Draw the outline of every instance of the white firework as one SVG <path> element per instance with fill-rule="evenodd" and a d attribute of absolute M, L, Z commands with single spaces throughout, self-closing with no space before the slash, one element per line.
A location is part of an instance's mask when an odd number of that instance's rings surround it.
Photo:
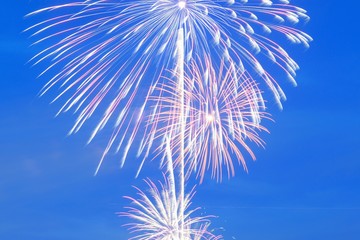
<path fill-rule="evenodd" d="M 34 44 L 45 43 L 46 48 L 33 58 L 35 65 L 45 61 L 50 65 L 40 75 L 51 74 L 53 68 L 57 71 L 43 88 L 43 94 L 54 88 L 61 89 L 54 101 L 62 100 L 63 104 L 58 113 L 74 110 L 78 117 L 70 133 L 75 133 L 92 117 L 98 116 L 99 120 L 92 133 L 89 142 L 109 123 L 114 124 L 114 129 L 101 161 L 110 150 L 122 151 L 121 167 L 123 165 L 140 127 L 146 110 L 147 96 L 151 95 L 152 87 L 147 94 L 141 93 L 143 89 L 156 84 L 164 69 L 180 68 L 178 56 L 183 54 L 183 62 L 196 61 L 197 65 L 203 65 L 210 57 L 217 72 L 220 61 L 225 60 L 227 64 L 235 66 L 235 72 L 247 69 L 254 79 L 262 78 L 280 105 L 280 98 L 285 98 L 283 92 L 263 62 L 264 56 L 280 69 L 295 83 L 293 78 L 298 66 L 280 45 L 271 39 L 279 33 L 295 44 L 307 45 L 312 38 L 292 25 L 309 20 L 305 10 L 291 5 L 286 0 L 217 0 L 135 0 L 131 1 L 111 0 L 67 0 L 65 4 L 52 6 L 33 12 L 28 16 L 52 16 L 46 20 L 43 20 L 28 29 L 36 40 Z M 182 34 L 183 44 L 179 49 L 178 42 L 178 35 Z M 101 117 L 98 113 L 104 104 L 106 109 Z M 129 108 L 137 108 L 135 112 Z"/>

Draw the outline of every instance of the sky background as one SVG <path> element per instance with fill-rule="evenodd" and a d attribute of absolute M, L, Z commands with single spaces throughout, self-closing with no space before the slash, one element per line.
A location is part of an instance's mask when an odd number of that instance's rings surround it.
<path fill-rule="evenodd" d="M 356 0 L 343 2 L 332 0 L 298 0 L 293 3 L 307 9 L 312 21 L 304 28 L 314 39 L 309 50 L 299 47 L 287 46 L 301 67 L 297 77 L 298 87 L 294 88 L 284 80 L 279 81 L 286 91 L 288 98 L 282 111 L 276 110 L 272 112 L 275 124 L 267 123 L 271 135 L 262 135 L 267 143 L 266 149 L 253 149 L 257 156 L 257 162 L 249 162 L 249 174 L 245 173 L 238 166 L 236 177 L 220 184 L 207 180 L 197 188 L 193 206 L 202 206 L 206 213 L 220 216 L 213 220 L 213 228 L 224 227 L 217 231 L 227 239 L 258 240 L 310 240 L 314 239 L 341 240 L 358 240 L 360 235 L 360 106 L 359 91 L 360 37 L 358 19 L 360 2 Z M 0 239 L 24 240 L 126 239 L 130 236 L 122 226 L 127 220 L 116 216 L 129 203 L 121 196 L 126 195 L 134 196 L 135 191 L 130 185 L 145 186 L 140 179 L 134 179 L 135 164 L 127 164 L 124 169 L 119 169 L 116 156 L 109 159 L 95 178 L 93 174 L 102 153 L 104 138 L 85 146 L 88 135 L 86 129 L 71 137 L 66 136 L 75 118 L 69 114 L 54 118 L 57 108 L 49 104 L 51 97 L 38 98 L 38 93 L 46 79 L 35 79 L 40 69 L 35 69 L 26 63 L 35 53 L 28 36 L 20 32 L 29 24 L 22 17 L 27 13 L 40 7 L 42 1 L 20 1 L 8 0 L 1 3 L 0 14 L 0 125 Z M 157 171 L 155 165 L 147 168 L 142 177 L 152 174 Z"/>

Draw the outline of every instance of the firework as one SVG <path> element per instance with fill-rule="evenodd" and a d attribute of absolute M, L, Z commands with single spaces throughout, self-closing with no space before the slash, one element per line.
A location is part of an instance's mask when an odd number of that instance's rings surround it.
<path fill-rule="evenodd" d="M 285 95 L 267 66 L 280 70 L 296 85 L 294 78 L 298 65 L 276 41 L 271 40 L 273 36 L 285 36 L 291 43 L 308 45 L 312 37 L 293 27 L 299 22 L 309 20 L 305 10 L 291 5 L 288 0 L 146 0 L 123 1 L 119 0 L 66 0 L 65 4 L 48 7 L 34 12 L 28 16 L 43 16 L 49 13 L 53 16 L 27 29 L 36 40 L 34 44 L 43 44 L 47 46 L 31 60 L 36 65 L 45 62 L 49 65 L 39 76 L 51 76 L 40 94 L 44 94 L 56 88 L 60 90 L 52 102 L 62 101 L 59 113 L 72 111 L 78 116 L 69 134 L 78 132 L 90 118 L 99 118 L 89 139 L 89 143 L 108 125 L 113 124 L 114 128 L 99 164 L 96 173 L 111 149 L 122 153 L 121 166 L 123 166 L 134 142 L 139 140 L 137 157 L 144 156 L 139 171 L 156 143 L 157 154 L 163 154 L 162 164 L 168 165 L 164 183 L 159 186 L 149 179 L 145 181 L 150 189 L 148 194 L 137 188 L 139 199 L 128 197 L 133 204 L 124 215 L 134 220 L 128 227 L 137 235 L 133 239 L 194 240 L 221 239 L 209 230 L 210 222 L 207 216 L 196 217 L 197 209 L 190 210 L 191 200 L 195 191 L 185 194 L 185 182 L 194 170 L 202 181 L 208 169 L 220 181 L 225 170 L 230 177 L 235 172 L 233 161 L 238 161 L 246 171 L 245 152 L 255 159 L 248 142 L 263 146 L 263 142 L 257 133 L 267 130 L 260 125 L 262 118 L 269 118 L 264 112 L 265 106 L 260 87 L 270 89 L 279 105 Z M 175 182 L 174 169 L 179 169 L 179 182 Z"/>
<path fill-rule="evenodd" d="M 145 181 L 149 188 L 148 193 L 145 193 L 142 189 L 137 188 L 139 198 L 125 197 L 132 202 L 132 207 L 127 207 L 127 211 L 119 214 L 129 218 L 134 222 L 126 225 L 135 236 L 129 239 L 146 240 L 219 240 L 223 237 L 214 235 L 210 229 L 210 219 L 214 216 L 195 216 L 200 208 L 191 209 L 191 201 L 195 193 L 194 188 L 189 193 L 185 195 L 183 200 L 177 195 L 176 186 L 174 175 L 171 156 L 168 156 L 167 164 L 167 175 L 164 175 L 165 183 L 159 183 L 160 189 L 154 182 L 149 179 Z"/>
<path fill-rule="evenodd" d="M 125 197 L 131 201 L 133 206 L 127 207 L 128 211 L 119 215 L 128 217 L 136 222 L 132 223 L 126 224 L 130 231 L 136 235 L 136 236 L 129 239 L 148 240 L 212 240 L 221 239 L 221 237 L 214 235 L 209 228 L 210 225 L 209 216 L 202 216 L 192 217 L 199 209 L 190 210 L 191 199 L 195 193 L 193 191 L 189 194 L 185 196 L 185 212 L 181 213 L 180 210 L 180 201 L 171 195 L 171 185 L 167 182 L 160 184 L 161 188 L 160 189 L 150 180 L 146 180 L 149 190 L 148 194 L 137 188 L 138 191 L 139 199 L 129 197 Z M 181 218 L 184 218 L 184 229 L 181 233 Z"/>
<path fill-rule="evenodd" d="M 262 147 L 264 143 L 257 133 L 268 130 L 260 125 L 263 118 L 270 118 L 264 111 L 264 104 L 261 93 L 251 77 L 247 72 L 236 72 L 231 68 L 226 68 L 223 63 L 217 73 L 213 70 L 211 62 L 207 62 L 205 66 L 198 66 L 194 63 L 190 68 L 192 69 L 191 76 L 184 76 L 184 95 L 185 109 L 181 110 L 183 103 L 178 99 L 179 91 L 177 83 L 170 78 L 164 80 L 165 84 L 159 84 L 151 100 L 156 102 L 156 112 L 149 116 L 149 121 L 152 133 L 147 135 L 162 139 L 169 135 L 171 140 L 170 147 L 177 156 L 175 161 L 177 165 L 181 160 L 181 141 L 185 142 L 184 149 L 188 175 L 195 170 L 202 181 L 207 170 L 212 171 L 212 176 L 220 180 L 225 169 L 229 176 L 235 173 L 233 161 L 239 161 L 246 171 L 246 164 L 243 152 L 247 152 L 254 160 L 255 157 L 247 142 L 251 141 Z M 179 118 L 181 111 L 185 112 L 184 130 L 182 130 Z M 166 144 L 164 140 L 157 152 L 165 154 Z"/>
<path fill-rule="evenodd" d="M 63 102 L 59 113 L 72 110 L 78 115 L 70 134 L 79 131 L 90 118 L 97 118 L 98 123 L 90 136 L 89 143 L 107 124 L 114 124 L 114 129 L 101 161 L 111 149 L 122 153 L 121 166 L 123 165 L 147 110 L 147 99 L 152 93 L 152 87 L 148 92 L 142 93 L 142 89 L 147 89 L 156 84 L 164 69 L 173 69 L 178 67 L 178 36 L 181 29 L 183 43 L 182 50 L 184 64 L 195 60 L 199 66 L 206 64 L 205 56 L 211 57 L 216 72 L 222 59 L 233 66 L 236 72 L 248 69 L 253 78 L 262 78 L 280 105 L 280 98 L 285 98 L 283 92 L 260 59 L 266 58 L 285 73 L 292 81 L 298 66 L 280 45 L 271 40 L 271 32 L 276 36 L 280 33 L 292 42 L 307 45 L 312 38 L 292 26 L 299 22 L 308 20 L 305 10 L 291 5 L 285 0 L 270 1 L 266 0 L 219 1 L 201 0 L 150 0 L 146 1 L 94 0 L 72 1 L 68 0 L 65 4 L 48 7 L 29 14 L 29 16 L 50 14 L 55 17 L 48 18 L 27 29 L 36 40 L 34 44 L 45 44 L 45 49 L 37 54 L 32 60 L 36 64 L 46 61 L 50 65 L 40 75 L 52 74 L 52 69 L 58 71 L 43 88 L 43 94 L 57 87 L 61 90 L 54 100 Z M 104 108 L 105 112 L 99 116 Z"/>

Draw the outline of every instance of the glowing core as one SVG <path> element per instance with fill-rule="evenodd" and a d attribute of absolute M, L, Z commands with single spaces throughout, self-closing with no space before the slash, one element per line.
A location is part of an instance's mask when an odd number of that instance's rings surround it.
<path fill-rule="evenodd" d="M 179 0 L 178 5 L 180 9 L 184 9 L 186 6 L 186 1 L 180 1 Z"/>
<path fill-rule="evenodd" d="M 211 122 L 214 121 L 214 116 L 210 114 L 207 114 L 206 117 L 207 122 Z"/>

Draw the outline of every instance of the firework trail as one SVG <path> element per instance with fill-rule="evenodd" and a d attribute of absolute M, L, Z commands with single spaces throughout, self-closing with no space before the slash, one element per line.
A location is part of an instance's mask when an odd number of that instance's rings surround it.
<path fill-rule="evenodd" d="M 78 132 L 90 118 L 99 119 L 90 137 L 89 142 L 107 125 L 114 124 L 114 129 L 101 161 L 111 149 L 122 154 L 121 167 L 123 165 L 142 123 L 147 110 L 147 100 L 163 74 L 163 70 L 179 68 L 178 59 L 179 54 L 178 38 L 181 31 L 183 42 L 182 51 L 184 63 L 195 61 L 197 66 L 204 66 L 211 57 L 216 72 L 220 67 L 219 62 L 225 61 L 228 66 L 233 66 L 235 72 L 247 70 L 254 79 L 261 79 L 274 95 L 278 104 L 285 95 L 265 65 L 271 63 L 283 71 L 292 82 L 298 66 L 280 45 L 271 40 L 272 35 L 283 35 L 293 43 L 308 46 L 311 37 L 297 29 L 292 25 L 309 20 L 305 10 L 291 5 L 285 0 L 225 0 L 220 1 L 202 0 L 137 0 L 131 1 L 109 0 L 67 0 L 65 4 L 47 7 L 29 14 L 34 17 L 53 16 L 27 29 L 36 40 L 34 44 L 43 44 L 47 47 L 31 60 L 35 65 L 44 62 L 50 65 L 40 75 L 50 76 L 53 69 L 60 70 L 57 74 L 53 75 L 43 89 L 42 94 L 59 88 L 59 94 L 52 100 L 63 102 L 59 113 L 71 110 L 77 114 L 77 119 L 69 134 Z M 142 89 L 150 89 L 147 93 L 143 93 Z M 99 117 L 104 106 L 106 111 Z"/>
<path fill-rule="evenodd" d="M 200 209 L 199 208 L 191 209 L 191 201 L 195 193 L 194 188 L 181 200 L 181 196 L 177 196 L 176 185 L 174 175 L 174 167 L 172 163 L 171 155 L 167 155 L 168 159 L 166 163 L 167 167 L 167 173 L 164 177 L 165 181 L 164 183 L 159 182 L 160 188 L 154 182 L 149 179 L 145 181 L 149 188 L 148 193 L 145 193 L 142 189 L 137 188 L 139 198 L 125 197 L 132 202 L 132 207 L 127 207 L 127 211 L 119 214 L 129 218 L 134 222 L 126 225 L 135 236 L 129 239 L 144 240 L 218 240 L 223 238 L 220 236 L 214 235 L 210 229 L 210 218 L 214 216 L 195 216 Z M 171 154 L 169 147 L 167 153 Z"/>

